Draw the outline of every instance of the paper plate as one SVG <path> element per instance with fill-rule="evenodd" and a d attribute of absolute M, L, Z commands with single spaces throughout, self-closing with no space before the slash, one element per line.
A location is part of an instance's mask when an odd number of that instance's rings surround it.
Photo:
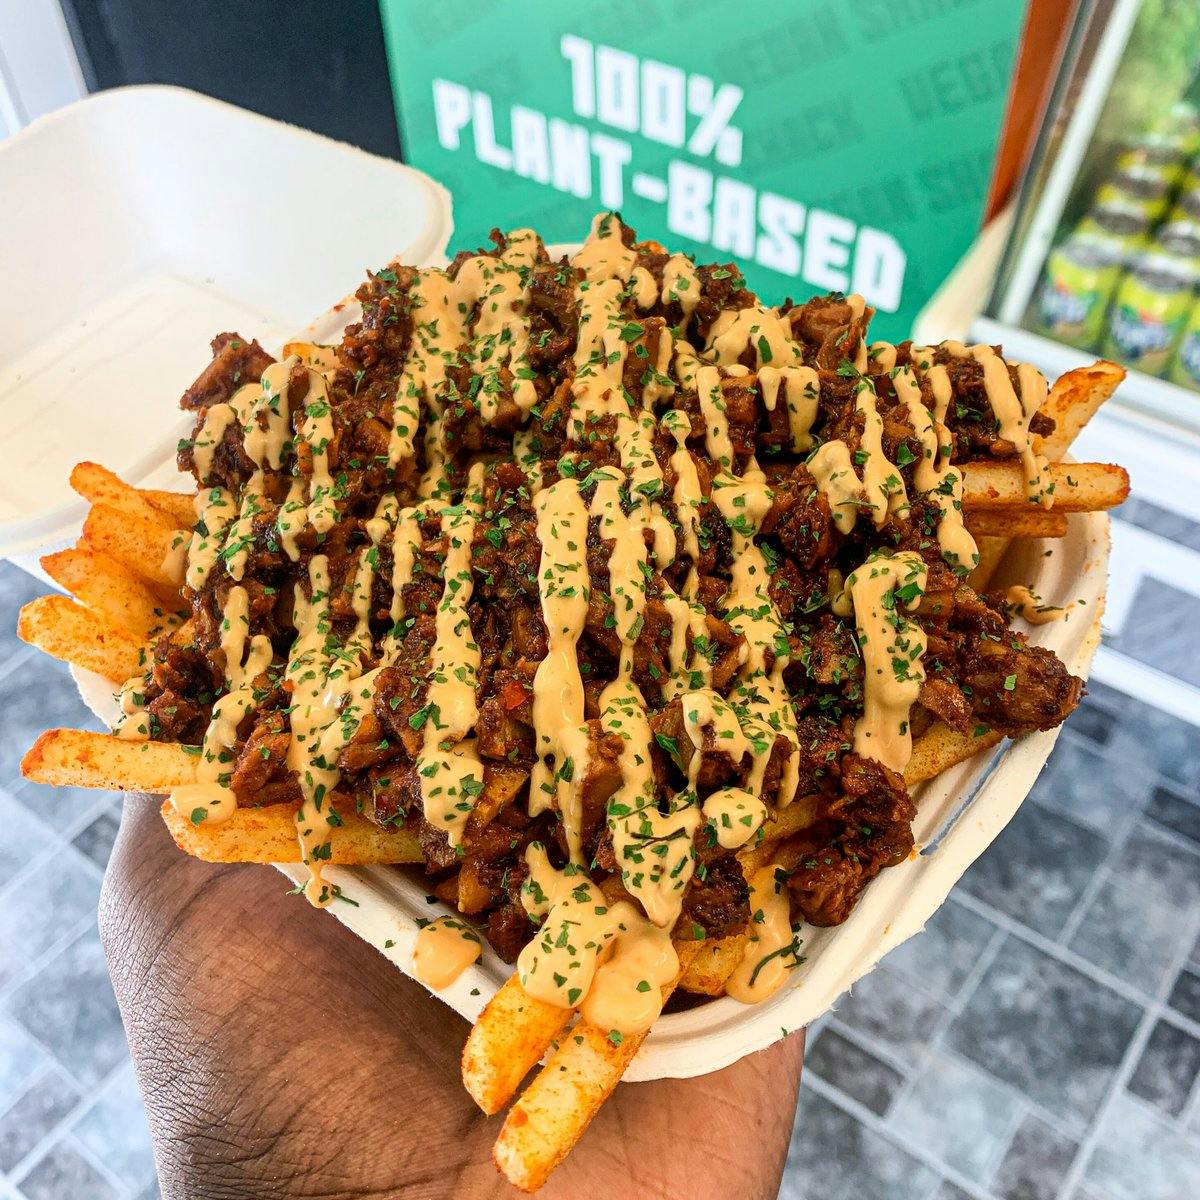
<path fill-rule="evenodd" d="M 835 928 L 801 930 L 803 961 L 783 989 L 761 1005 L 745 1006 L 727 997 L 660 1018 L 624 1078 L 629 1081 L 696 1076 L 721 1068 L 815 1020 L 888 952 L 921 929 L 965 871 L 1006 825 L 1030 790 L 1051 751 L 1058 729 L 1004 744 L 948 771 L 914 793 L 918 814 L 913 827 L 920 852 L 901 865 L 886 870 L 869 885 L 848 920 Z M 1108 563 L 1108 518 L 1099 513 L 1073 516 L 1065 539 L 1015 543 L 996 578 L 1031 585 L 1048 604 L 1075 605 L 1070 619 L 1030 629 L 1030 641 L 1054 651 L 1074 674 L 1086 677 L 1099 639 Z M 324 909 L 409 975 L 418 919 L 455 911 L 428 896 L 429 888 L 414 868 L 329 868 L 323 873 L 348 899 Z M 472 1022 L 512 970 L 486 946 L 482 959 L 448 988 L 432 994 Z M 111 723 L 117 713 L 110 685 L 97 675 L 72 668 L 84 702 L 103 720 Z M 357 306 L 347 300 L 314 322 L 304 335 L 320 341 L 336 341 L 346 323 L 357 318 Z M 298 884 L 308 877 L 304 867 L 282 865 L 278 868 Z M 550 247 L 568 253 L 573 247 Z"/>

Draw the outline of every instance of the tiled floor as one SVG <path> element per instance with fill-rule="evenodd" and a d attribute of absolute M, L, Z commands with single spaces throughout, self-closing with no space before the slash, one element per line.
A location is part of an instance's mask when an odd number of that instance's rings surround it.
<path fill-rule="evenodd" d="M 811 1031 L 805 1080 L 782 1197 L 793 1200 L 1194 1200 L 1200 1190 L 1200 729 L 1095 683 L 1026 804 L 919 937 L 900 947 Z M 92 723 L 65 671 L 21 645 L 11 634 L 18 606 L 42 588 L 15 568 L 0 563 L 0 819 L 8 835 L 0 842 L 0 1198 L 142 1200 L 158 1195 L 145 1123 L 100 949 L 94 916 L 101 875 L 116 830 L 117 800 L 110 796 L 22 785 L 15 766 L 20 753 L 44 726 Z M 1138 588 L 1139 621 L 1118 629 L 1109 644 L 1120 654 L 1195 684 L 1200 647 L 1200 600 L 1149 577 Z M 1121 514 L 1192 552 L 1200 580 L 1200 527 L 1139 504 Z"/>

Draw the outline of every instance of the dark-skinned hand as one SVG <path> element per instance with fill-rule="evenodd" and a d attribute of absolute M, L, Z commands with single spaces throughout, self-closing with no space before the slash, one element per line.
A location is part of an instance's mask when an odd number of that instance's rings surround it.
<path fill-rule="evenodd" d="M 129 796 L 101 898 L 101 933 L 151 1126 L 163 1200 L 454 1199 L 479 1200 L 520 1195 L 497 1174 L 489 1155 L 502 1118 L 485 1118 L 461 1086 L 459 1062 L 468 1024 L 336 921 L 287 893 L 288 882 L 270 868 L 252 865 L 215 866 L 191 859 L 175 848 L 158 814 L 158 801 Z M 692 1079 L 621 1085 L 541 1194 L 547 1200 L 562 1198 L 763 1200 L 776 1196 L 791 1131 L 803 1051 L 802 1032 L 719 1072 Z"/>

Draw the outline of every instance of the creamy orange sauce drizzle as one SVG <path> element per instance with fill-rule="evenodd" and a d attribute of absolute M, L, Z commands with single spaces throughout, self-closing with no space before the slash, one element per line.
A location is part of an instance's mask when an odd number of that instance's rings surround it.
<path fill-rule="evenodd" d="M 576 647 L 585 622 L 591 593 L 586 558 L 588 513 L 575 478 L 565 477 L 535 496 L 538 538 L 541 549 L 538 577 L 541 610 L 547 633 L 547 653 L 535 671 L 533 711 L 537 757 L 531 774 L 529 807 L 533 816 L 555 804 L 561 814 L 573 862 L 582 860 L 577 791 L 587 765 L 588 740 L 584 717 L 584 691 Z"/>
<path fill-rule="evenodd" d="M 436 613 L 436 633 L 424 709 L 423 744 L 416 763 L 426 820 L 436 828 L 445 830 L 452 846 L 459 845 L 476 796 L 483 790 L 484 772 L 472 734 L 478 718 L 477 691 L 480 651 L 472 633 L 468 609 L 474 586 L 471 565 L 472 547 L 476 525 L 481 512 L 484 466 L 480 462 L 471 467 L 463 503 L 442 513 L 442 528 L 449 548 L 443 566 L 444 591 Z"/>
<path fill-rule="evenodd" d="M 894 555 L 881 554 L 869 559 L 848 577 L 843 595 L 835 605 L 835 611 L 847 616 L 853 610 L 864 667 L 864 712 L 855 725 L 854 748 L 857 753 L 873 759 L 902 774 L 911 756 L 912 744 L 909 716 L 925 677 L 922 659 L 928 641 L 922 628 L 903 614 L 917 609 L 925 589 L 928 568 L 918 554 L 904 550 Z"/>
<path fill-rule="evenodd" d="M 647 1030 L 662 1010 L 662 988 L 672 982 L 678 973 L 678 959 L 667 930 L 648 921 L 626 900 L 610 905 L 582 868 L 570 865 L 560 872 L 550 865 L 543 848 L 535 842 L 526 852 L 529 875 L 522 887 L 522 902 L 531 919 L 545 918 L 540 929 L 518 958 L 517 970 L 520 983 L 532 997 L 561 1008 L 580 1007 L 583 1017 L 600 1028 L 631 1034 Z"/>
<path fill-rule="evenodd" d="M 791 447 L 794 452 L 806 452 L 812 445 L 810 431 L 818 414 L 820 394 L 819 378 L 815 369 L 805 366 L 762 366 L 758 372 L 758 383 L 764 405 L 771 413 L 776 408 L 781 387 L 783 391 L 788 414 L 791 437 Z"/>
<path fill-rule="evenodd" d="M 743 1004 L 759 1003 L 767 999 L 782 987 L 797 964 L 798 947 L 790 918 L 790 906 L 786 889 L 781 886 L 776 876 L 779 869 L 774 863 L 757 870 L 750 881 L 750 906 L 751 912 L 750 937 L 741 960 L 727 982 L 726 993 Z"/>
<path fill-rule="evenodd" d="M 991 346 L 982 344 L 969 347 L 960 342 L 947 341 L 942 344 L 947 352 L 958 358 L 973 357 L 983 370 L 985 390 L 989 404 L 996 418 L 1000 437 L 1012 444 L 1023 465 L 1028 499 L 1044 508 L 1053 507 L 1053 493 L 1048 487 L 1048 464 L 1046 458 L 1034 451 L 1029 430 L 1029 423 L 1045 401 L 1047 393 L 1045 379 L 1029 364 L 1018 367 L 1019 395 L 1013 386 L 1006 362 L 997 355 Z"/>
<path fill-rule="evenodd" d="M 1013 585 L 1006 590 L 1005 604 L 1013 613 L 1032 625 L 1042 625 L 1065 619 L 1071 608 L 1048 605 L 1026 585 Z"/>
<path fill-rule="evenodd" d="M 175 788 L 168 798 L 176 811 L 196 824 L 220 822 L 230 818 L 238 805 L 229 783 L 239 724 L 255 708 L 254 682 L 272 662 L 273 652 L 270 640 L 261 634 L 249 639 L 249 602 L 246 590 L 235 586 L 230 591 L 223 615 L 220 640 L 227 691 L 215 703 L 196 766 L 196 783 Z"/>
<path fill-rule="evenodd" d="M 468 967 L 479 959 L 482 953 L 482 942 L 479 934 L 467 923 L 455 917 L 444 915 L 421 927 L 417 934 L 412 957 L 412 973 L 415 978 L 435 990 L 441 990 L 453 983 Z"/>

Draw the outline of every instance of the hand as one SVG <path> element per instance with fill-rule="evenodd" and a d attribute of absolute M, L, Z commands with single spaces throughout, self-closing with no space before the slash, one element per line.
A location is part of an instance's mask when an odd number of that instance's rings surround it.
<path fill-rule="evenodd" d="M 459 1060 L 468 1025 L 338 923 L 286 893 L 284 877 L 259 865 L 207 865 L 179 853 L 165 830 L 153 800 L 128 798 L 101 901 L 101 933 L 146 1105 L 164 1200 L 255 1200 L 259 1198 L 482 1198 L 517 1196 L 490 1163 L 499 1121 L 481 1114 L 461 1086 Z M 722 1071 L 696 1079 L 622 1085 L 540 1195 L 547 1197 L 725 1197 L 770 1198 L 777 1192 L 792 1124 L 803 1050 L 802 1033 Z"/>

